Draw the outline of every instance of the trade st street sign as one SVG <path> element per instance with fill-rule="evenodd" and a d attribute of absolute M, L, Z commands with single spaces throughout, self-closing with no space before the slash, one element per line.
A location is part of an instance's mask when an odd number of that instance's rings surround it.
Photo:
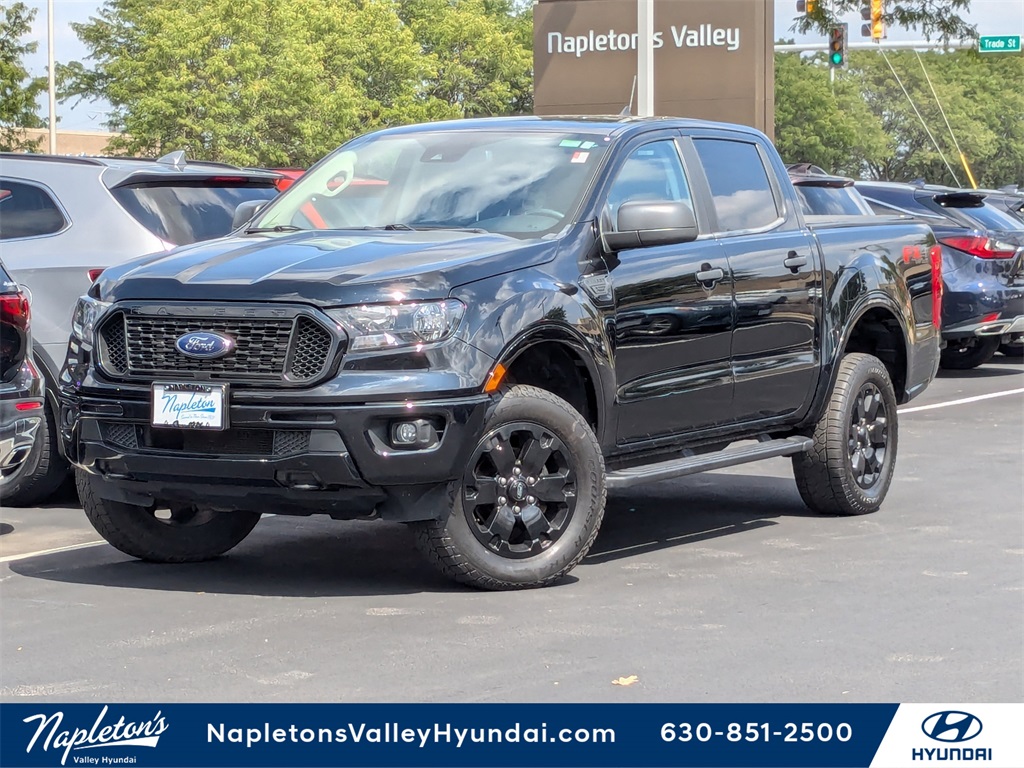
<path fill-rule="evenodd" d="M 1017 53 L 1021 52 L 1021 36 L 1016 35 L 1012 36 L 979 36 L 978 50 L 982 53 Z"/>

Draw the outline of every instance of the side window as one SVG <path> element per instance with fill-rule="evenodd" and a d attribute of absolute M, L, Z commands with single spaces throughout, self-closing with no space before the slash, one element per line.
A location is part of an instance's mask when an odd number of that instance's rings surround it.
<path fill-rule="evenodd" d="M 709 183 L 720 228 L 724 231 L 755 229 L 769 225 L 780 217 L 768 175 L 756 146 L 748 142 L 714 139 L 696 139 L 694 143 Z"/>
<path fill-rule="evenodd" d="M 36 186 L 0 178 L 0 240 L 29 237 L 50 234 L 60 231 L 66 224 L 65 218 L 56 204 L 47 192 Z"/>
<path fill-rule="evenodd" d="M 609 223 L 614 230 L 619 207 L 626 202 L 642 200 L 683 201 L 692 206 L 691 197 L 677 149 L 672 140 L 660 140 L 639 147 L 630 154 L 619 171 L 609 191 L 606 208 Z"/>

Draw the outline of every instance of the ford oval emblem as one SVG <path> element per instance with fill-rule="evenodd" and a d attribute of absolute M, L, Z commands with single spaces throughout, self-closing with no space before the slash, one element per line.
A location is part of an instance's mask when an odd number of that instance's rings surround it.
<path fill-rule="evenodd" d="M 922 722 L 922 729 L 925 734 L 934 740 L 946 742 L 962 742 L 975 738 L 982 730 L 982 724 L 979 718 L 969 713 L 958 711 L 943 711 L 931 715 Z"/>
<path fill-rule="evenodd" d="M 206 359 L 214 359 L 222 357 L 233 351 L 235 347 L 235 339 L 219 333 L 199 331 L 186 333 L 178 338 L 175 343 L 176 349 L 182 354 L 191 358 Z"/>

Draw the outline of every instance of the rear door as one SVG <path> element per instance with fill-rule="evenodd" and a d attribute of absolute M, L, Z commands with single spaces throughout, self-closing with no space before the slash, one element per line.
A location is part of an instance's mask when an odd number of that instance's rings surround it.
<path fill-rule="evenodd" d="M 816 242 L 807 230 L 802 229 L 794 211 L 789 212 L 767 151 L 747 135 L 693 135 L 693 143 L 710 190 L 716 219 L 715 231 L 732 269 L 736 324 L 730 347 L 735 386 L 733 417 L 738 422 L 781 418 L 807 408 L 818 378 L 820 341 L 816 338 L 820 313 L 821 266 Z"/>
<path fill-rule="evenodd" d="M 617 438 L 620 444 L 720 425 L 731 419 L 732 382 L 729 349 L 733 320 L 731 277 L 721 246 L 707 232 L 695 242 L 623 250 L 616 255 L 610 274 L 615 300 L 614 320 L 615 368 L 618 385 L 619 412 Z M 675 200 L 695 204 L 691 181 L 684 172 L 675 132 L 648 135 L 627 150 L 605 196 L 604 227 L 613 227 L 618 208 L 623 202 L 641 200 Z M 706 217 L 698 204 L 697 221 L 707 227 Z"/>

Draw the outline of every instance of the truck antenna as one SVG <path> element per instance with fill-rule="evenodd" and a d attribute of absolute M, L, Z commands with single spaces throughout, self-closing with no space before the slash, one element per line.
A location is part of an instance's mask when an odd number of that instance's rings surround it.
<path fill-rule="evenodd" d="M 625 108 L 620 112 L 620 116 L 632 116 L 632 108 L 635 92 L 637 79 L 634 75 L 629 102 Z"/>

